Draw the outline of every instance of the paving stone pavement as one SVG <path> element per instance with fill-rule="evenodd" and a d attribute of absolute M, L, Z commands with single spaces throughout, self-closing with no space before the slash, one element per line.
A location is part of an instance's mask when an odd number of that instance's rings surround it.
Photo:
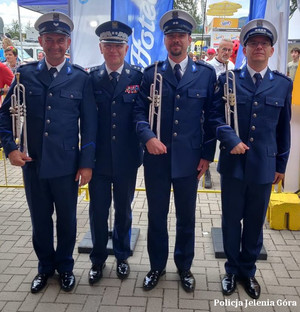
<path fill-rule="evenodd" d="M 72 293 L 66 293 L 60 290 L 57 274 L 50 279 L 47 286 L 40 294 L 30 294 L 30 284 L 37 271 L 37 259 L 32 247 L 30 218 L 23 188 L 2 186 L 22 185 L 21 170 L 6 163 L 7 177 L 6 181 L 3 160 L 0 160 L 0 219 L 0 311 L 7 312 L 25 311 L 44 312 L 148 312 L 189 312 L 204 311 L 221 312 L 225 311 L 300 312 L 300 232 L 271 230 L 266 222 L 264 229 L 264 244 L 268 253 L 268 260 L 257 262 L 257 277 L 262 287 L 262 295 L 258 301 L 251 300 L 240 285 L 231 297 L 223 297 L 220 287 L 220 279 L 224 271 L 224 259 L 216 259 L 214 255 L 211 234 L 211 226 L 219 227 L 221 218 L 219 193 L 198 193 L 196 216 L 196 241 L 195 256 L 192 269 L 196 279 L 196 289 L 194 293 L 186 293 L 182 290 L 172 257 L 175 237 L 175 218 L 173 197 L 170 204 L 169 225 L 170 253 L 166 275 L 162 277 L 157 287 L 148 293 L 141 288 L 143 279 L 149 268 L 146 239 L 147 225 L 147 204 L 144 190 L 137 191 L 133 204 L 133 226 L 140 229 L 140 235 L 133 256 L 129 258 L 131 273 L 127 280 L 121 281 L 116 277 L 115 268 L 116 262 L 113 256 L 109 256 L 102 280 L 96 286 L 89 286 L 87 277 L 90 265 L 88 254 L 78 254 L 77 246 L 89 229 L 88 203 L 83 192 L 78 199 L 78 221 L 77 244 L 74 250 L 76 285 Z M 212 169 L 214 189 L 219 189 L 218 175 L 213 164 Z M 143 188 L 143 174 L 141 168 L 137 180 L 137 189 Z"/>

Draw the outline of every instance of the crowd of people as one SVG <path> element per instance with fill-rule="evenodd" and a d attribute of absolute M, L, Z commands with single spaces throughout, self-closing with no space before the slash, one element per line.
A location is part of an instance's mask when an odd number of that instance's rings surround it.
<path fill-rule="evenodd" d="M 143 163 L 148 207 L 148 222 L 147 243 L 150 267 L 141 285 L 146 292 L 152 290 L 166 272 L 169 253 L 168 218 L 171 188 L 173 188 L 176 216 L 176 230 L 173 256 L 182 288 L 187 292 L 194 292 L 196 283 L 192 270 L 195 245 L 195 214 L 198 183 L 214 159 L 217 139 L 220 143 L 220 156 L 218 168 L 221 177 L 222 203 L 222 228 L 226 258 L 225 273 L 221 281 L 221 289 L 224 295 L 230 295 L 235 291 L 237 282 L 241 282 L 249 297 L 259 299 L 261 289 L 256 277 L 256 262 L 263 243 L 263 226 L 272 185 L 283 180 L 290 149 L 290 130 L 292 79 L 268 68 L 268 60 L 272 56 L 277 38 L 277 31 L 271 23 L 262 19 L 252 20 L 242 28 L 240 40 L 247 63 L 242 69 L 234 69 L 233 63 L 229 60 L 236 44 L 224 38 L 216 51 L 209 48 L 209 61 L 194 61 L 186 52 L 192 41 L 191 34 L 197 25 L 194 19 L 187 11 L 172 10 L 165 13 L 159 21 L 168 55 L 166 59 L 142 69 L 124 61 L 128 48 L 128 39 L 133 31 L 129 26 L 118 21 L 108 21 L 98 26 L 95 32 L 100 41 L 99 49 L 105 60 L 101 66 L 92 69 L 90 73 L 66 60 L 65 54 L 71 43 L 70 35 L 74 27 L 72 20 L 67 15 L 57 12 L 45 13 L 34 24 L 39 33 L 39 42 L 45 54 L 42 60 L 19 66 L 20 81 L 26 88 L 28 153 L 23 152 L 22 144 L 17 145 L 12 134 L 12 123 L 9 109 L 15 81 L 12 85 L 0 110 L 0 136 L 5 152 L 11 163 L 23 169 L 25 191 L 32 222 L 32 242 L 38 261 L 38 271 L 31 285 L 31 293 L 38 293 L 46 286 L 49 278 L 57 271 L 62 290 L 71 291 L 75 285 L 73 252 L 76 240 L 76 212 L 78 187 L 89 183 L 90 198 L 89 215 L 93 248 L 90 255 L 91 265 L 87 278 L 91 286 L 101 280 L 107 257 L 108 225 L 109 207 L 114 203 L 113 249 L 116 260 L 116 275 L 122 280 L 130 275 L 130 241 L 132 220 L 131 205 L 133 199 L 138 167 Z M 236 78 L 238 126 L 225 116 L 224 101 L 224 85 L 226 81 L 226 67 L 234 71 Z M 17 67 L 16 55 L 12 46 L 5 47 L 10 68 Z M 52 216 L 56 210 L 56 243 L 54 239 L 54 226 Z M 160 113 L 156 113 L 158 101 Z M 233 88 L 231 81 L 227 88 Z"/>

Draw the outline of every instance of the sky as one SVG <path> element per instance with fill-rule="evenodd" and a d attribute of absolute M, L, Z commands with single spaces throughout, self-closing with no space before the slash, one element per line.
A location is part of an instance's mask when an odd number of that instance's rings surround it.
<path fill-rule="evenodd" d="M 12 20 L 18 20 L 17 0 L 0 0 L 0 17 L 2 17 L 4 24 L 5 27 L 9 26 L 12 22 Z M 40 14 L 20 7 L 20 11 L 22 27 L 26 26 L 29 21 L 32 27 L 33 26 L 35 22 L 40 15 Z"/>
<path fill-rule="evenodd" d="M 16 20 L 18 19 L 17 0 L 0 0 L 0 17 L 2 17 L 5 26 L 10 25 L 13 19 Z M 20 7 L 21 22 L 23 26 L 27 25 L 28 21 L 33 25 L 36 20 L 40 15 L 40 14 Z M 236 1 L 232 1 L 242 5 L 242 8 L 237 11 L 233 17 L 240 17 L 248 15 L 249 8 L 249 4 L 250 0 L 238 0 Z M 208 0 L 207 5 L 208 9 L 209 5 L 220 1 L 222 0 Z M 209 23 L 213 17 L 207 16 Z"/>

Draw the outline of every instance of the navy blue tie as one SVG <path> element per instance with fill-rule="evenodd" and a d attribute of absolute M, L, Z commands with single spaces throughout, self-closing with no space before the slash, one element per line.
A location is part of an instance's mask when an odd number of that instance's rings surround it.
<path fill-rule="evenodd" d="M 181 69 L 181 68 L 180 64 L 176 64 L 174 67 L 174 70 L 175 76 L 178 82 L 180 81 L 182 77 L 180 69 Z"/>
<path fill-rule="evenodd" d="M 255 83 L 256 89 L 258 88 L 262 81 L 262 77 L 260 73 L 255 73 L 254 76 L 255 80 L 256 79 Z"/>
<path fill-rule="evenodd" d="M 56 67 L 52 67 L 49 69 L 49 73 L 52 81 L 53 79 L 54 81 L 55 75 L 56 72 L 57 74 L 57 68 Z"/>
<path fill-rule="evenodd" d="M 111 82 L 114 88 L 116 87 L 118 80 L 119 73 L 117 72 L 111 72 L 110 75 L 112 79 L 111 78 Z"/>

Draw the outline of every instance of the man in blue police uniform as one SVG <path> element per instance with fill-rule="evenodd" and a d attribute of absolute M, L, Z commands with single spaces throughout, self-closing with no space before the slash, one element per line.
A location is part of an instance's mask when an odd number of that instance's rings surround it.
<path fill-rule="evenodd" d="M 10 101 L 16 82 L 12 85 L 0 113 L 0 134 L 5 151 L 13 165 L 22 166 L 26 194 L 32 221 L 33 239 L 33 245 L 39 261 L 38 266 L 38 273 L 31 284 L 31 292 L 35 294 L 46 286 L 48 278 L 54 274 L 55 270 L 59 273 L 61 288 L 65 291 L 71 291 L 75 284 L 75 277 L 73 273 L 74 261 L 72 255 L 76 239 L 76 211 L 78 191 L 78 185 L 84 185 L 90 181 L 95 159 L 95 143 L 97 122 L 96 115 L 97 111 L 89 76 L 80 68 L 65 61 L 64 55 L 70 44 L 70 34 L 73 29 L 73 23 L 69 17 L 59 12 L 53 12 L 42 15 L 36 22 L 35 27 L 39 32 L 39 42 L 46 54 L 45 59 L 22 66 L 18 70 L 20 74 L 20 81 L 25 88 L 27 119 L 28 156 L 18 149 L 13 137 L 11 119 L 9 113 Z M 56 219 L 57 245 L 55 249 L 52 214 L 56 209 Z"/>
<path fill-rule="evenodd" d="M 272 184 L 276 184 L 284 178 L 290 147 L 290 126 L 292 81 L 285 76 L 268 68 L 268 61 L 274 51 L 274 45 L 277 39 L 277 33 L 275 27 L 268 21 L 261 19 L 249 21 L 241 31 L 240 40 L 243 47 L 243 52 L 247 59 L 247 65 L 240 70 L 235 70 L 237 107 L 239 131 L 239 137 L 232 125 L 226 125 L 224 114 L 223 88 L 226 81 L 226 74 L 220 75 L 211 121 L 214 127 L 221 149 L 218 169 L 221 175 L 222 203 L 222 225 L 224 249 L 227 259 L 225 266 L 226 273 L 222 281 L 222 290 L 224 295 L 229 295 L 233 293 L 236 287 L 236 279 L 240 280 L 249 296 L 255 299 L 259 298 L 261 290 L 258 282 L 255 277 L 256 268 L 255 263 L 261 250 L 263 238 L 263 226 L 270 195 Z M 231 83 L 229 88 L 233 88 Z"/>
<path fill-rule="evenodd" d="M 217 76 L 213 68 L 202 61 L 195 63 L 187 56 L 187 49 L 192 40 L 190 35 L 196 24 L 192 16 L 182 10 L 172 10 L 165 13 L 160 20 L 160 26 L 164 33 L 164 43 L 168 52 L 168 57 L 165 61 L 157 63 L 157 71 L 162 77 L 160 132 L 156 128 L 157 120 L 156 116 L 153 126 L 148 120 L 150 87 L 154 79 L 155 65 L 150 66 L 145 70 L 141 88 L 134 111 L 134 116 L 137 133 L 141 142 L 145 145 L 144 168 L 148 205 L 148 250 L 151 269 L 145 277 L 143 285 L 144 290 L 153 289 L 157 284 L 160 277 L 164 274 L 169 252 L 167 222 L 169 207 L 171 185 L 173 186 L 176 212 L 176 237 L 174 258 L 183 289 L 188 292 L 194 291 L 195 285 L 195 279 L 190 270 L 194 255 L 195 225 L 195 211 L 198 181 L 208 167 L 210 161 L 213 161 L 215 146 L 214 134 L 210 131 L 204 116 L 209 112 Z M 155 90 L 159 90 L 158 83 Z"/>
<path fill-rule="evenodd" d="M 98 123 L 96 157 L 96 166 L 93 172 L 93 177 L 89 185 L 90 199 L 90 222 L 93 247 L 90 257 L 92 264 L 89 274 L 89 283 L 93 284 L 101 279 L 106 260 L 108 256 L 107 250 L 108 234 L 108 220 L 110 207 L 113 199 L 115 212 L 114 225 L 112 236 L 114 254 L 117 260 L 116 273 L 121 280 L 127 278 L 130 272 L 130 267 L 127 259 L 131 253 L 130 246 L 132 217 L 131 212 L 131 205 L 134 195 L 137 171 L 142 161 L 142 151 L 135 130 L 132 118 L 132 112 L 142 77 L 141 68 L 129 65 L 124 59 L 128 49 L 128 37 L 132 32 L 130 27 L 118 21 L 108 21 L 97 27 L 96 32 L 100 40 L 100 50 L 104 57 L 105 61 L 101 66 L 91 71 L 93 90 L 98 108 Z"/>

